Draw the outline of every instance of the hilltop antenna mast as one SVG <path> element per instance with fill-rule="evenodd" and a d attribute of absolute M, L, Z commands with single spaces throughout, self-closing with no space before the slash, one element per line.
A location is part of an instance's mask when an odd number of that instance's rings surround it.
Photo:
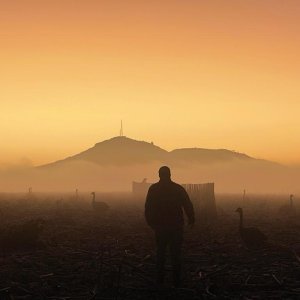
<path fill-rule="evenodd" d="M 123 124 L 121 119 L 121 125 L 120 132 L 120 136 L 123 137 L 124 136 L 123 133 Z"/>

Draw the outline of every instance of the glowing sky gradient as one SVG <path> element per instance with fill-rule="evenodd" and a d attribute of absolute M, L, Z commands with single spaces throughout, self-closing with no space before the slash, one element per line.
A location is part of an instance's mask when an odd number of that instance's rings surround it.
<path fill-rule="evenodd" d="M 225 148 L 243 152 L 256 157 L 288 163 L 300 163 L 300 9 L 299 0 L 186 0 L 117 0 L 42 0 L 0 0 L 0 83 L 0 112 L 1 162 L 14 162 L 23 157 L 29 157 L 35 165 L 63 158 L 83 150 L 102 140 L 118 135 L 120 119 L 123 119 L 125 135 L 141 140 L 151 141 L 167 149 L 187 147 Z"/>

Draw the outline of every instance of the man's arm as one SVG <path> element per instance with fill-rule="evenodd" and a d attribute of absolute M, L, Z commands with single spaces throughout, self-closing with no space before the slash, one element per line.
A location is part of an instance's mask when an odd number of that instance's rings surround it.
<path fill-rule="evenodd" d="M 153 192 L 151 186 L 150 187 L 148 190 L 148 191 L 145 204 L 145 218 L 148 225 L 152 228 L 154 228 L 154 223 L 153 206 L 153 199 L 154 201 Z"/>
<path fill-rule="evenodd" d="M 188 219 L 188 223 L 189 225 L 193 225 L 195 222 L 195 215 L 193 205 L 190 199 L 188 194 L 184 188 L 182 188 L 183 200 L 183 207 Z"/>

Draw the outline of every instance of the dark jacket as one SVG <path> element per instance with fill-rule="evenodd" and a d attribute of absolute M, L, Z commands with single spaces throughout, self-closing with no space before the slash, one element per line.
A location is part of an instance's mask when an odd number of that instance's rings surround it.
<path fill-rule="evenodd" d="M 145 217 L 147 222 L 149 226 L 156 230 L 165 229 L 180 229 L 184 225 L 183 208 L 188 218 L 189 223 L 192 224 L 194 223 L 194 211 L 192 203 L 187 193 L 184 188 L 180 185 L 170 180 L 160 180 L 160 181 L 150 186 L 147 196 L 145 206 Z"/>

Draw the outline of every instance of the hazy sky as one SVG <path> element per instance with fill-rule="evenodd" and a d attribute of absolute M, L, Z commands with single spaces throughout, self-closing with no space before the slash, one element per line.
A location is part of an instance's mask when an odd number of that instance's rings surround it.
<path fill-rule="evenodd" d="M 14 162 L 23 157 L 29 157 L 35 165 L 65 157 L 83 150 L 102 140 L 119 134 L 119 121 L 123 118 L 125 135 L 137 139 L 151 141 L 167 149 L 186 147 L 226 148 L 247 153 L 253 156 L 288 163 L 300 163 L 300 0 L 168 0 L 42 0 L 0 0 L 0 135 L 1 139 L 0 162 Z"/>

